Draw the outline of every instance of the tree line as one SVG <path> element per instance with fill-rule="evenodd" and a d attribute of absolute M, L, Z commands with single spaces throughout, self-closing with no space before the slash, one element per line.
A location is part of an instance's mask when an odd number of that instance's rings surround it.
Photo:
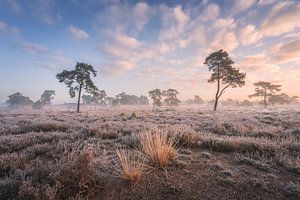
<path fill-rule="evenodd" d="M 108 97 L 105 90 L 99 90 L 92 80 L 92 77 L 96 77 L 97 73 L 93 66 L 86 63 L 77 62 L 74 70 L 64 70 L 56 75 L 56 77 L 60 83 L 64 83 L 68 87 L 70 97 L 73 98 L 77 95 L 77 112 L 80 112 L 81 97 L 84 104 L 119 105 L 148 105 L 149 101 L 147 97 L 143 95 L 139 97 L 135 95 L 129 95 L 123 92 L 114 97 L 116 98 Z M 211 76 L 207 82 L 216 84 L 216 91 L 214 99 L 214 105 L 213 110 L 216 111 L 221 97 L 229 87 L 230 88 L 244 87 L 245 83 L 246 73 L 240 72 L 238 68 L 233 67 L 234 61 L 229 56 L 227 52 L 221 49 L 208 55 L 205 60 L 204 64 L 208 66 L 208 70 L 211 72 Z M 282 85 L 276 85 L 269 82 L 261 81 L 254 83 L 255 93 L 248 96 L 249 98 L 258 97 L 262 97 L 262 102 L 265 108 L 270 104 L 275 105 L 276 103 L 285 104 L 297 102 L 297 96 L 291 97 L 284 93 L 278 93 L 281 89 Z M 10 107 L 30 105 L 34 108 L 39 109 L 46 105 L 49 105 L 55 94 L 55 90 L 46 90 L 38 101 L 34 102 L 20 93 L 17 93 L 10 95 L 7 101 Z M 181 101 L 176 97 L 180 93 L 176 90 L 171 88 L 167 90 L 156 89 L 149 91 L 149 96 L 152 101 L 154 106 L 160 106 L 164 105 L 169 106 L 175 106 L 179 105 Z M 199 96 L 195 96 L 195 100 L 188 100 L 187 103 L 201 104 L 203 101 Z M 84 90 L 88 94 L 81 95 Z M 244 102 L 246 105 L 248 102 Z"/>

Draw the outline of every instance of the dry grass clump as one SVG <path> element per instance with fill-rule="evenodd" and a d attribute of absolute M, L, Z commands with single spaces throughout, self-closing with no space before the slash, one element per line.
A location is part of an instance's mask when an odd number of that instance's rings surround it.
<path fill-rule="evenodd" d="M 178 136 L 174 135 L 167 134 L 156 128 L 153 129 L 149 131 L 146 131 L 138 136 L 140 143 L 140 149 L 142 153 L 144 153 L 151 163 L 158 167 L 163 168 L 167 166 L 173 160 L 177 157 L 178 151 Z"/>
<path fill-rule="evenodd" d="M 117 151 L 116 151 L 119 163 L 119 166 L 115 167 L 115 171 L 116 171 L 118 176 L 126 180 L 131 182 L 135 182 L 139 180 L 145 168 L 144 162 L 145 160 L 144 156 L 140 155 L 142 154 L 133 155 L 127 150 L 121 149 L 117 149 Z"/>

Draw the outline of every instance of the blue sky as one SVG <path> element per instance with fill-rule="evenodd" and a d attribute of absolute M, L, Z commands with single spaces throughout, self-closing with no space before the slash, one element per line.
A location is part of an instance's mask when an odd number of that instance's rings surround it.
<path fill-rule="evenodd" d="M 98 72 L 98 76 L 94 79 L 97 86 L 101 89 L 105 89 L 109 95 L 113 96 L 123 91 L 130 94 L 147 94 L 149 90 L 156 88 L 166 89 L 175 88 L 179 91 L 181 99 L 191 98 L 195 95 L 199 95 L 207 100 L 213 99 L 215 86 L 206 82 L 210 75 L 203 61 L 208 54 L 221 48 L 227 51 L 236 63 L 235 66 L 247 73 L 246 86 L 226 92 L 224 98 L 235 98 L 246 99 L 248 94 L 253 93 L 253 83 L 260 80 L 272 82 L 283 85 L 283 91 L 291 95 L 300 95 L 300 0 L 236 0 L 220 1 L 206 0 L 140 1 L 98 0 L 67 0 L 63 1 L 47 0 L 0 0 L 0 81 L 0 102 L 5 102 L 8 95 L 18 91 L 36 101 L 45 89 L 55 89 L 57 94 L 55 99 L 57 103 L 74 101 L 68 97 L 68 89 L 56 80 L 55 75 L 64 69 L 71 69 L 77 61 L 91 63 Z"/>

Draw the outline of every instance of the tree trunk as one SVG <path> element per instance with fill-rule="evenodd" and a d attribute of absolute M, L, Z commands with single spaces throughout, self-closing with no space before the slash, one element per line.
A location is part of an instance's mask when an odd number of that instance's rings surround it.
<path fill-rule="evenodd" d="M 218 98 L 216 97 L 214 105 L 214 111 L 216 111 L 217 110 Z"/>
<path fill-rule="evenodd" d="M 82 84 L 80 84 L 79 92 L 78 97 L 77 108 L 77 112 L 81 111 L 80 110 L 80 100 L 81 96 Z"/>
<path fill-rule="evenodd" d="M 267 107 L 266 96 L 266 90 L 265 88 L 264 101 L 264 107 L 266 108 Z"/>
<path fill-rule="evenodd" d="M 217 91 L 215 97 L 214 111 L 218 110 L 217 109 L 219 95 L 220 87 L 220 81 L 219 70 L 219 66 L 218 69 L 218 76 L 217 87 Z"/>

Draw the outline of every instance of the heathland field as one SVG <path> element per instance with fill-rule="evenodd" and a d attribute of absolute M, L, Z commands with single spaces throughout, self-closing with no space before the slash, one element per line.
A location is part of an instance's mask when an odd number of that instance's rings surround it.
<path fill-rule="evenodd" d="M 224 109 L 218 112 L 211 111 L 207 108 L 178 107 L 174 108 L 126 107 L 104 108 L 83 108 L 81 113 L 77 113 L 55 108 L 44 110 L 0 110 L 0 199 L 156 199 L 300 199 L 300 108 L 276 108 L 266 109 L 254 108 Z"/>

